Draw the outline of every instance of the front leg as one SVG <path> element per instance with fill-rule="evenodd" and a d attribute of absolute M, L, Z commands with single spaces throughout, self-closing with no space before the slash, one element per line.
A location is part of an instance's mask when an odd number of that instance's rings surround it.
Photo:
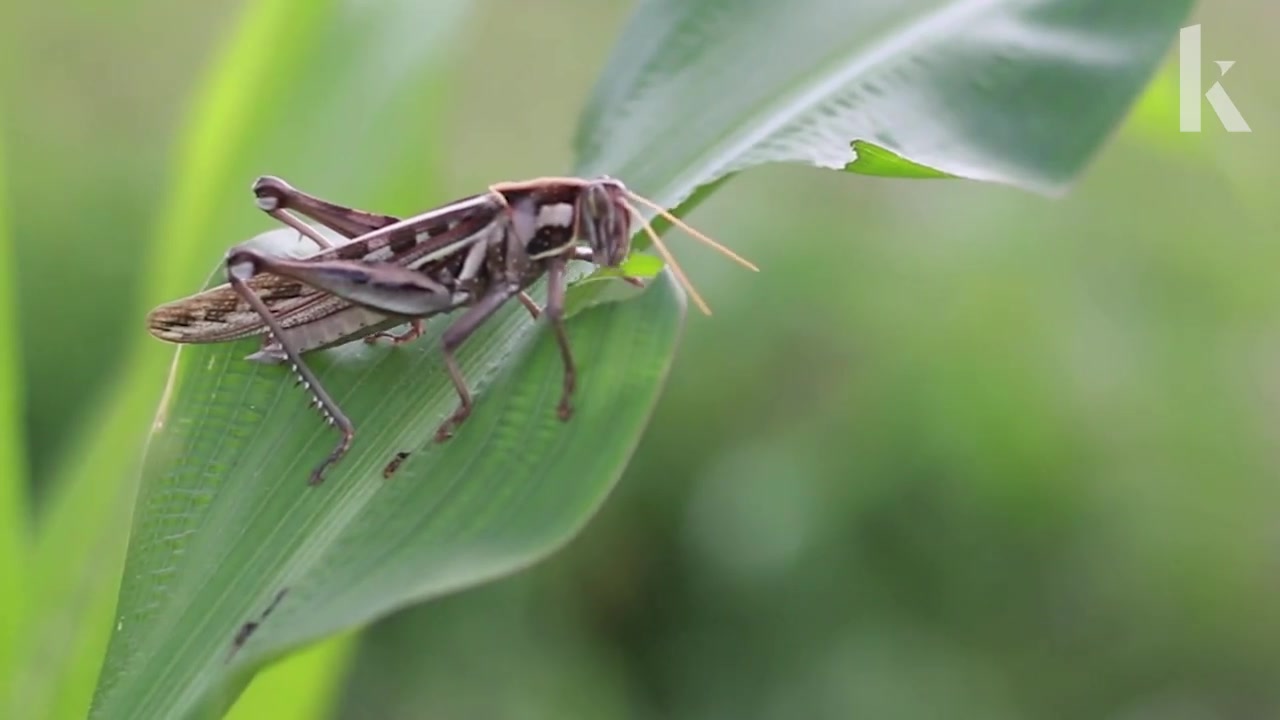
<path fill-rule="evenodd" d="M 442 342 L 445 365 L 459 398 L 459 406 L 451 416 L 438 427 L 436 435 L 437 442 L 445 442 L 470 415 L 474 402 L 454 355 L 459 346 L 513 296 L 528 297 L 514 284 L 498 285 L 469 309 L 443 333 Z M 565 290 L 566 284 L 563 258 L 553 258 L 548 265 L 548 299 L 545 311 L 554 328 L 564 367 L 564 376 L 562 397 L 558 407 L 558 416 L 563 420 L 568 420 L 572 414 L 571 398 L 576 384 L 576 371 L 564 323 Z"/>
<path fill-rule="evenodd" d="M 548 297 L 545 312 L 553 327 L 560 352 L 564 371 L 562 395 L 558 408 L 558 417 L 565 422 L 571 417 L 573 411 L 571 400 L 576 384 L 576 369 L 564 323 L 564 315 L 566 290 L 565 261 L 561 256 L 550 260 L 548 264 Z"/>
<path fill-rule="evenodd" d="M 519 287 L 512 284 L 496 285 L 475 304 L 471 306 L 442 335 L 442 345 L 445 364 L 459 399 L 459 405 L 452 415 L 439 426 L 436 433 L 436 442 L 443 442 L 452 437 L 454 431 L 469 417 L 473 404 L 473 399 L 454 355 L 459 346 L 472 334 L 508 300 L 519 293 Z"/>
<path fill-rule="evenodd" d="M 530 314 L 533 320 L 535 321 L 539 318 L 542 311 L 532 297 L 522 290 L 518 295 L 518 298 L 522 304 Z"/>

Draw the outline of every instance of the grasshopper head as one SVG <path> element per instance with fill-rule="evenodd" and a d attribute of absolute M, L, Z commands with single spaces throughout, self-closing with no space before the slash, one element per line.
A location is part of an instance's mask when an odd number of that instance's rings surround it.
<path fill-rule="evenodd" d="M 620 181 L 606 177 L 602 177 L 585 186 L 578 198 L 576 212 L 579 234 L 592 250 L 595 264 L 615 268 L 626 259 L 630 251 L 631 234 L 630 230 L 631 214 L 626 200 L 628 192 Z"/>

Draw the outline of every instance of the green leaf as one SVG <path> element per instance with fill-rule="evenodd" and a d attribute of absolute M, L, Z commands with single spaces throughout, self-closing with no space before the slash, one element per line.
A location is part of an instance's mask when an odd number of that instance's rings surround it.
<path fill-rule="evenodd" d="M 16 307 L 13 254 L 8 233 L 2 152 L 0 155 L 0 700 L 0 708 L 7 707 L 7 700 L 13 698 L 20 676 L 17 671 L 21 658 L 17 650 L 25 612 L 30 610 L 24 596 L 28 583 L 27 552 L 30 544 L 28 515 L 27 482 L 22 425 L 18 336 L 19 325 Z M 15 708 L 4 716 L 17 716 Z"/>
<path fill-rule="evenodd" d="M 307 474 L 337 440 L 334 431 L 320 422 L 281 369 L 243 361 L 254 342 L 183 348 L 170 399 L 149 450 L 127 577 L 151 580 L 126 584 L 121 613 L 135 664 L 103 698 L 102 717 L 183 717 L 194 708 L 219 708 L 230 700 L 251 669 L 282 651 L 427 597 L 464 587 L 526 565 L 569 539 L 603 499 L 635 447 L 673 353 L 682 315 L 669 285 L 662 281 L 634 303 L 604 305 L 578 315 L 569 327 L 580 370 L 575 418 L 564 424 L 554 412 L 560 389 L 560 359 L 551 335 L 515 306 L 468 341 L 461 363 L 468 378 L 498 377 L 482 384 L 475 413 L 452 440 L 440 447 L 430 440 L 436 426 L 457 401 L 440 366 L 437 330 L 419 343 L 401 348 L 346 347 L 314 358 L 314 366 L 337 401 L 357 421 L 358 435 L 351 453 L 320 487 L 307 487 Z M 288 592 L 229 665 L 226 660 L 238 627 L 260 615 L 282 589 Z M 412 453 L 389 480 L 383 469 L 401 451 Z"/>
<path fill-rule="evenodd" d="M 890 151 L 861 140 L 855 140 L 853 144 L 855 159 L 844 169 L 862 174 L 876 176 L 926 179 L 937 178 L 954 178 L 954 176 L 915 162 L 905 159 Z"/>
<path fill-rule="evenodd" d="M 609 171 L 639 189 L 652 193 L 651 177 L 663 177 L 665 168 L 681 167 L 679 186 L 687 189 L 762 163 L 786 162 L 860 171 L 853 145 L 858 140 L 911 162 L 894 173 L 914 177 L 922 166 L 947 175 L 1009 184 L 1042 192 L 1058 192 L 1075 177 L 1116 125 L 1153 72 L 1192 6 L 1192 0 L 1039 0 L 1034 2 L 986 0 L 703 0 L 648 0 L 640 5 L 603 76 L 576 140 L 590 172 Z M 683 200 L 682 194 L 654 198 L 670 206 Z"/>
<path fill-rule="evenodd" d="M 662 260 L 654 256 L 640 253 L 632 253 L 616 270 L 617 277 L 648 278 L 655 277 L 663 268 Z"/>
<path fill-rule="evenodd" d="M 661 258 L 634 251 L 622 264 L 615 268 L 603 267 L 595 270 L 588 276 L 579 280 L 569 288 L 566 305 L 566 316 L 570 317 L 589 307 L 609 302 L 617 302 L 633 298 L 643 291 L 641 287 L 631 284 L 631 280 L 646 280 L 656 277 L 665 268 Z"/>

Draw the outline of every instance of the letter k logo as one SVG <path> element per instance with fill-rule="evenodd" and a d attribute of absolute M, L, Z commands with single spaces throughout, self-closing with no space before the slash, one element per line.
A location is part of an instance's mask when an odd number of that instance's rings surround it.
<path fill-rule="evenodd" d="M 1180 29 L 1179 58 L 1180 84 L 1179 91 L 1180 113 L 1180 131 L 1185 132 L 1199 132 L 1201 128 L 1201 24 Z M 1224 127 L 1229 132 L 1251 132 L 1251 129 L 1220 82 L 1216 81 L 1203 95 Z M 1234 61 L 1214 61 L 1220 71 L 1219 78 L 1224 77 L 1235 63 Z"/>

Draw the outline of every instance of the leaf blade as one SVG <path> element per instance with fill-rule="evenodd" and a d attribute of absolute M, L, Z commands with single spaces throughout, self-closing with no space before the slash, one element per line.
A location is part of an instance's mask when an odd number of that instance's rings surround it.
<path fill-rule="evenodd" d="M 21 418 L 23 406 L 17 392 L 22 386 L 17 330 L 19 326 L 17 311 L 13 256 L 8 226 L 3 146 L 0 146 L 0 465 L 0 688 L 1 708 L 17 696 L 19 675 L 17 671 L 22 661 L 18 648 L 23 629 L 25 614 L 31 609 L 22 590 L 27 586 L 29 571 L 27 556 L 30 546 L 28 483 Z"/>
<path fill-rule="evenodd" d="M 676 295 L 664 280 L 633 303 L 605 305 L 579 314 L 569 328 L 583 371 L 575 418 L 566 424 L 555 418 L 559 358 L 552 337 L 515 307 L 467 344 L 475 354 L 462 360 L 470 378 L 496 373 L 470 421 L 444 448 L 432 448 L 428 439 L 453 402 L 433 341 L 398 349 L 354 348 L 315 361 L 329 389 L 365 431 L 349 457 L 318 489 L 305 487 L 306 472 L 333 440 L 333 433 L 308 415 L 303 395 L 282 383 L 279 370 L 241 362 L 247 344 L 183 349 L 168 418 L 154 439 L 139 506 L 151 509 L 137 530 L 135 549 L 175 542 L 170 551 L 130 565 L 133 573 L 167 579 L 130 603 L 140 613 L 123 618 L 137 644 L 157 657 L 146 686 L 103 699 L 106 718 L 118 707 L 158 709 L 175 716 L 205 705 L 233 675 L 286 651 L 351 624 L 524 567 L 567 541 L 603 500 L 635 445 L 669 364 L 683 315 Z M 288 594 L 229 665 L 223 665 L 236 627 L 260 613 L 273 594 L 287 588 Z M 381 477 L 388 447 L 413 452 L 389 481 Z M 204 497 L 203 476 L 211 466 L 224 483 Z M 592 432 L 603 421 L 618 429 L 604 444 Z M 405 508 L 437 509 L 423 521 Z M 210 395 L 218 399 L 206 413 L 199 408 Z M 357 392 L 377 383 L 385 393 Z M 210 437 L 217 447 L 199 451 Z"/>
<path fill-rule="evenodd" d="M 670 165 L 677 156 L 689 158 L 683 184 L 698 185 L 761 163 L 794 162 L 841 170 L 855 160 L 851 143 L 864 140 L 915 163 L 952 175 L 1056 194 L 1080 172 L 1148 80 L 1193 3 L 1187 0 L 1117 4 L 1099 0 L 1041 0 L 1037 2 L 1002 2 L 994 0 L 910 0 L 906 2 L 814 0 L 783 4 L 744 0 L 691 3 L 652 0 L 642 3 L 623 34 L 650 40 L 621 45 L 603 75 L 579 129 L 575 146 L 594 161 L 590 170 L 608 169 L 640 186 L 652 166 Z M 749 83 L 727 77 L 728 69 L 751 68 Z M 659 198 L 669 206 L 684 199 L 675 196 Z"/>

